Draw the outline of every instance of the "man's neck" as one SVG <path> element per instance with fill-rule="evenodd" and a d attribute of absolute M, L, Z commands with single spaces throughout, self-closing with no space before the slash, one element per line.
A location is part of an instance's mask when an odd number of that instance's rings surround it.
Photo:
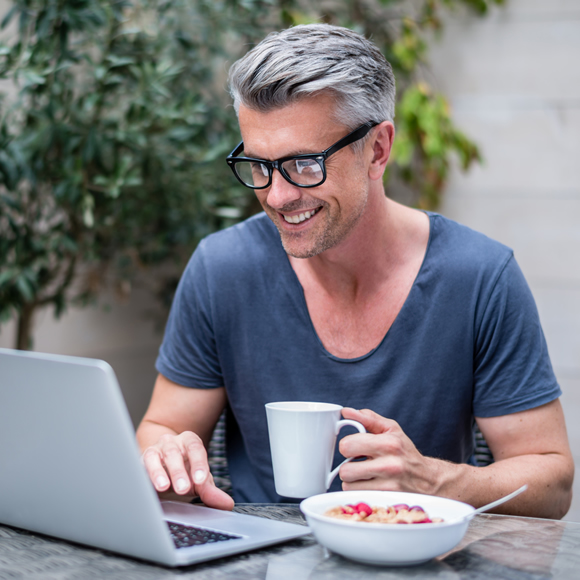
<path fill-rule="evenodd" d="M 425 215 L 386 198 L 382 191 L 375 191 L 370 194 L 364 213 L 349 236 L 338 245 L 314 257 L 305 259 L 290 258 L 290 263 L 301 281 L 306 277 L 322 287 L 330 294 L 342 295 L 344 299 L 358 300 L 370 295 L 396 272 L 400 266 L 410 260 L 417 260 L 417 253 L 425 249 L 428 232 L 428 220 Z"/>

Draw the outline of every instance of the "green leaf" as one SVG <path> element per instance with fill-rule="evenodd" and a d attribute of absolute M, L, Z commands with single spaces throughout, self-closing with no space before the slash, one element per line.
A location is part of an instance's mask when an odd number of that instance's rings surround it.
<path fill-rule="evenodd" d="M 131 57 L 119 57 L 113 54 L 109 54 L 106 59 L 109 64 L 110 68 L 125 66 L 137 63 L 135 59 Z"/>
<path fill-rule="evenodd" d="M 90 229 L 94 227 L 95 223 L 94 214 L 93 210 L 95 205 L 94 198 L 92 195 L 88 193 L 84 195 L 82 203 L 82 219 L 85 226 Z"/>
<path fill-rule="evenodd" d="M 19 274 L 19 270 L 12 268 L 8 268 L 1 272 L 0 273 L 0 287 L 5 286 L 8 282 L 12 283 L 15 278 L 17 278 Z"/>
<path fill-rule="evenodd" d="M 99 81 L 103 80 L 107 72 L 107 68 L 103 66 L 97 66 L 94 70 L 94 75 L 95 79 Z"/>
<path fill-rule="evenodd" d="M 6 151 L 0 150 L 0 182 L 5 184 L 8 189 L 11 190 L 15 189 L 20 178 L 20 172 L 17 163 L 9 157 Z"/>
<path fill-rule="evenodd" d="M 0 203 L 14 210 L 19 211 L 21 210 L 21 205 L 19 201 L 11 196 L 4 193 L 0 192 Z"/>
<path fill-rule="evenodd" d="M 9 25 L 11 21 L 17 13 L 19 8 L 19 6 L 18 5 L 14 5 L 6 14 L 3 18 L 0 24 L 0 29 L 4 29 Z"/>
<path fill-rule="evenodd" d="M 21 77 L 25 87 L 29 87 L 33 85 L 45 85 L 46 81 L 45 77 L 31 70 L 22 70 L 19 76 Z"/>
<path fill-rule="evenodd" d="M 35 292 L 33 286 L 26 276 L 20 275 L 16 280 L 16 286 L 21 295 L 26 302 L 31 302 L 34 300 Z"/>

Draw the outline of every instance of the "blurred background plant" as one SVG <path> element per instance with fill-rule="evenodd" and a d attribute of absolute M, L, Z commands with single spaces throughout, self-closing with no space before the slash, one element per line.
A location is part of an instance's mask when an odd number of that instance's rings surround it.
<path fill-rule="evenodd" d="M 158 280 L 158 294 L 168 305 L 185 260 L 202 237 L 259 211 L 253 192 L 236 184 L 223 159 L 239 139 L 236 119 L 225 86 L 228 66 L 270 31 L 292 25 L 320 21 L 351 27 L 373 39 L 393 65 L 398 86 L 397 139 L 386 180 L 387 192 L 393 194 L 399 183 L 412 190 L 412 204 L 425 209 L 436 208 L 454 158 L 464 170 L 480 159 L 476 145 L 454 127 L 446 99 L 429 85 L 427 35 L 442 31 L 441 10 L 465 5 L 484 15 L 491 4 L 501 4 L 503 0 L 332 0 L 315 2 L 300 0 L 15 0 L 0 26 L 14 31 L 0 47 L 0 78 L 11 86 L 0 102 L 0 323 L 17 317 L 16 348 L 31 348 L 33 315 L 38 308 L 52 305 L 57 318 L 70 305 L 82 305 L 94 300 L 108 278 L 127 295 L 136 272 L 148 266 L 171 263 L 176 266 Z"/>

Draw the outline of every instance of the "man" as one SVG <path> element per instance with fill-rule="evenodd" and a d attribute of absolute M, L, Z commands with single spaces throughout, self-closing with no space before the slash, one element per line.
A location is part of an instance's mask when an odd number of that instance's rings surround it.
<path fill-rule="evenodd" d="M 561 393 L 551 367 L 533 299 L 510 249 L 447 219 L 401 206 L 385 197 L 382 178 L 394 138 L 394 81 L 390 66 L 374 45 L 349 29 L 314 24 L 270 35 L 230 69 L 230 84 L 244 142 L 227 159 L 237 178 L 255 191 L 265 213 L 202 241 L 187 267 L 175 299 L 157 365 L 160 372 L 148 410 L 137 432 L 145 464 L 158 493 L 172 490 L 182 497 L 199 496 L 207 505 L 230 510 L 234 501 L 213 485 L 205 450 L 217 419 L 226 405 L 228 458 L 235 501 L 281 501 L 274 491 L 264 406 L 269 401 L 306 400 L 344 404 L 343 417 L 360 421 L 369 433 L 348 435 L 339 442 L 342 455 L 366 459 L 344 465 L 335 484 L 345 489 L 390 489 L 441 495 L 481 506 L 527 483 L 530 490 L 499 509 L 511 513 L 560 519 L 569 508 L 574 470 L 559 399 Z M 477 468 L 472 460 L 474 420 L 483 433 L 496 460 L 492 465 Z"/>

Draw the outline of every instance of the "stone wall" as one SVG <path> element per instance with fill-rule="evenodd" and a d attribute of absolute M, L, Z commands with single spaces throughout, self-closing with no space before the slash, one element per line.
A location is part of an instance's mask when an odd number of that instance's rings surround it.
<path fill-rule="evenodd" d="M 489 17 L 482 19 L 460 13 L 447 17 L 443 39 L 433 42 L 431 56 L 435 85 L 450 97 L 455 122 L 480 145 L 486 163 L 466 174 L 454 173 L 446 192 L 441 212 L 512 247 L 536 299 L 554 368 L 564 393 L 562 399 L 575 460 L 580 461 L 580 241 L 580 98 L 580 3 L 575 0 L 506 0 L 506 6 L 494 9 Z M 574 504 L 566 519 L 580 522 L 580 478 L 576 480 Z"/>

